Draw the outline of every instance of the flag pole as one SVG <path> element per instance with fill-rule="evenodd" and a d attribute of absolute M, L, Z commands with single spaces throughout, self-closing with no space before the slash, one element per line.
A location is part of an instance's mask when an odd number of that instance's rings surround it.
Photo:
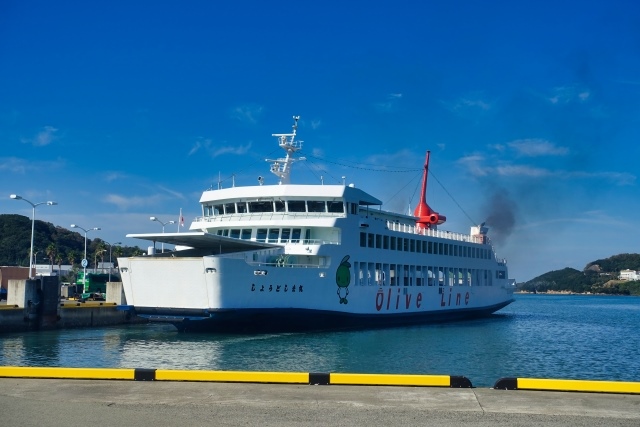
<path fill-rule="evenodd" d="M 184 227 L 184 220 L 182 214 L 182 208 L 180 208 L 180 210 L 178 222 L 178 228 L 177 232 L 179 233 L 180 232 L 180 228 L 181 226 Z"/>

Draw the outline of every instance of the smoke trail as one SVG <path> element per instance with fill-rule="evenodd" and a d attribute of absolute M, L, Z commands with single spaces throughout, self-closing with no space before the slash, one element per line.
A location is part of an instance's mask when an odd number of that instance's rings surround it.
<path fill-rule="evenodd" d="M 505 189 L 498 189 L 491 197 L 488 208 L 488 215 L 486 221 L 486 225 L 490 227 L 489 234 L 493 242 L 498 245 L 502 245 L 510 235 L 515 227 L 517 206 L 515 202 L 510 197 L 508 193 Z"/>

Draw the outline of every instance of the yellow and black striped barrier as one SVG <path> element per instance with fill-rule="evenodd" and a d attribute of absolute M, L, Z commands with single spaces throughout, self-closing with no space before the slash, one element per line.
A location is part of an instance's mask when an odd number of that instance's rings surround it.
<path fill-rule="evenodd" d="M 23 378 L 38 378 L 61 379 L 107 379 L 130 380 L 136 379 L 135 369 L 82 368 L 43 367 L 20 367 L 8 366 L 4 367 L 0 366 L 0 377 Z"/>
<path fill-rule="evenodd" d="M 106 379 L 148 381 L 191 381 L 214 382 L 269 383 L 323 385 L 346 385 L 413 386 L 463 388 L 472 388 L 472 384 L 466 377 L 460 376 L 432 375 L 359 374 L 337 373 L 277 372 L 243 371 L 208 371 L 186 370 L 146 369 L 63 368 L 51 367 L 10 367 L 0 367 L 0 377 L 25 378 L 80 379 Z"/>
<path fill-rule="evenodd" d="M 327 384 L 354 385 L 382 385 L 405 386 L 419 386 L 440 387 L 463 388 L 472 388 L 472 384 L 466 377 L 460 376 L 436 375 L 414 375 L 392 374 L 360 374 L 338 373 L 330 373 Z"/>
<path fill-rule="evenodd" d="M 640 394 L 640 382 L 603 381 L 599 380 L 579 380 L 557 379 L 523 378 L 501 378 L 494 385 L 493 389 L 518 390 L 560 391 L 576 392 L 615 393 L 626 394 Z"/>
<path fill-rule="evenodd" d="M 60 303 L 60 307 L 65 308 L 87 308 L 94 307 L 92 308 L 103 306 L 107 307 L 117 306 L 117 303 L 111 303 L 96 301 L 89 301 L 85 302 L 75 301 L 65 301 Z"/>

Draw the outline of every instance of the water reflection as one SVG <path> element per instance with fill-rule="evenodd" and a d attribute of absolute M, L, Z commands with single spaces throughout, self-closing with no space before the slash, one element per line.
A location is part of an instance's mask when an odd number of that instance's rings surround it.
<path fill-rule="evenodd" d="M 491 386 L 501 377 L 540 377 L 640 381 L 640 358 L 634 357 L 640 342 L 636 329 L 640 321 L 639 298 L 622 297 L 536 296 L 518 296 L 515 303 L 493 316 L 479 320 L 373 330 L 255 335 L 181 334 L 170 325 L 158 324 L 14 334 L 0 336 L 0 365 L 183 369 L 212 370 L 323 372 L 427 374 L 464 375 L 477 387 Z"/>

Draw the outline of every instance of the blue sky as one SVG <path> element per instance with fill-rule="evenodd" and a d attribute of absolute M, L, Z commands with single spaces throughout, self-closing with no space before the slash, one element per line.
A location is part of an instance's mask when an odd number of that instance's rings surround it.
<path fill-rule="evenodd" d="M 222 181 L 222 185 L 254 185 L 259 174 L 269 183 L 277 182 L 263 159 L 280 155 L 273 133 L 289 132 L 293 115 L 301 115 L 298 133 L 308 160 L 296 164 L 291 182 L 352 182 L 384 201 L 384 208 L 404 212 L 418 202 L 418 181 L 426 149 L 432 151 L 428 203 L 448 218 L 442 229 L 467 232 L 470 224 L 487 221 L 499 255 L 508 258 L 511 277 L 523 282 L 548 271 L 568 267 L 581 269 L 590 261 L 624 252 L 640 252 L 638 169 L 640 154 L 640 3 L 633 1 L 340 1 L 304 2 L 282 1 L 90 2 L 4 1 L 0 3 L 0 146 L 0 213 L 32 214 L 29 204 L 8 199 L 14 192 L 35 203 L 55 199 L 59 206 L 38 206 L 35 218 L 68 228 L 73 222 L 85 228 L 102 227 L 87 237 L 145 247 L 145 242 L 125 238 L 126 233 L 161 232 L 161 225 L 148 219 L 177 220 L 181 208 L 187 224 L 200 212 L 198 201 L 202 191 Z"/>

